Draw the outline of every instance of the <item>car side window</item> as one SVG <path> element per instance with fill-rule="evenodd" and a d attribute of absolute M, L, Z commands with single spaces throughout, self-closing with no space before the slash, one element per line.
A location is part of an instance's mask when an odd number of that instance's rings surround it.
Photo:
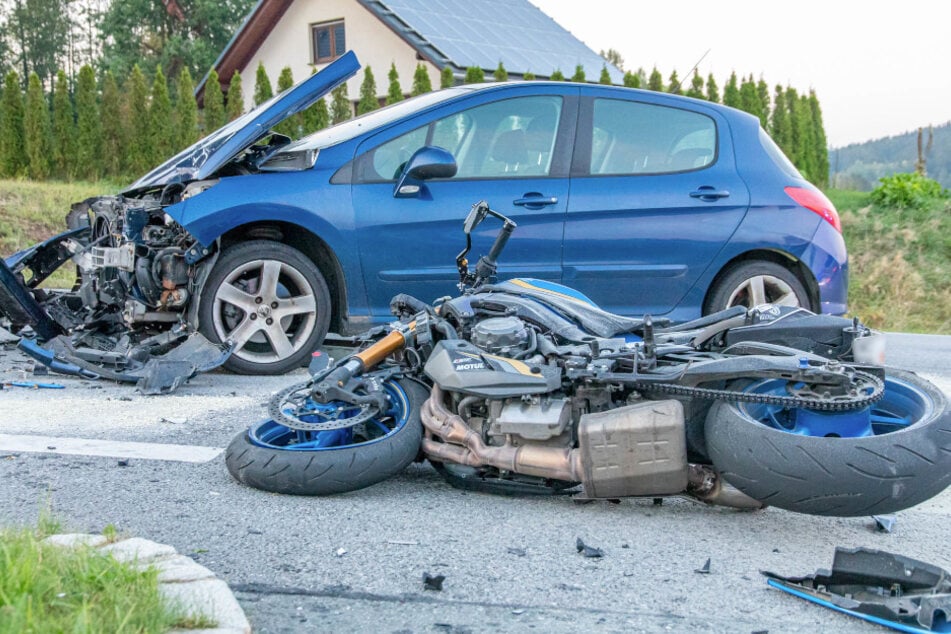
<path fill-rule="evenodd" d="M 593 107 L 590 175 L 624 175 L 672 173 L 700 169 L 712 164 L 716 159 L 717 141 L 716 125 L 712 118 L 689 110 L 616 99 L 595 99 Z"/>
<path fill-rule="evenodd" d="M 404 164 L 417 149 L 426 145 L 442 147 L 454 156 L 459 168 L 454 179 L 546 176 L 550 173 L 564 99 L 557 96 L 530 96 L 504 100 L 467 109 L 413 130 L 380 145 L 357 159 L 355 167 L 356 182 L 382 182 L 396 180 Z"/>

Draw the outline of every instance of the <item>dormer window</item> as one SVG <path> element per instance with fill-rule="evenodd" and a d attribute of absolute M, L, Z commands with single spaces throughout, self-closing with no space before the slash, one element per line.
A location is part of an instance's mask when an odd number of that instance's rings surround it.
<path fill-rule="evenodd" d="M 313 62 L 315 64 L 331 62 L 346 53 L 346 46 L 344 20 L 336 20 L 331 22 L 326 22 L 311 25 Z"/>

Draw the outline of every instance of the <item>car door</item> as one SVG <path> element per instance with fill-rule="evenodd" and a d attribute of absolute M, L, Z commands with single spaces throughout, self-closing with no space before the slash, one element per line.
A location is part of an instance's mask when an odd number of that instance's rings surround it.
<path fill-rule="evenodd" d="M 623 314 L 664 315 L 678 304 L 734 232 L 749 207 L 749 192 L 737 173 L 728 123 L 714 109 L 690 102 L 623 91 L 593 88 L 581 99 L 576 150 L 572 166 L 571 193 L 567 215 L 563 283 L 579 288 L 606 309 Z"/>
<path fill-rule="evenodd" d="M 530 276 L 560 282 L 564 221 L 567 208 L 570 147 L 577 115 L 577 87 L 523 84 L 518 86 L 477 90 L 474 95 L 369 138 L 358 148 L 352 175 L 352 199 L 361 260 L 372 318 L 378 321 L 389 317 L 388 300 L 397 293 L 409 293 L 427 302 L 455 292 L 458 277 L 454 259 L 466 244 L 461 224 L 472 204 L 485 199 L 493 209 L 513 219 L 519 225 L 500 260 L 499 277 Z M 424 181 L 413 197 L 394 197 L 394 183 L 403 165 L 416 149 L 433 145 L 450 151 L 459 165 L 455 177 Z M 489 219 L 473 235 L 472 261 L 487 252 L 501 225 Z"/>

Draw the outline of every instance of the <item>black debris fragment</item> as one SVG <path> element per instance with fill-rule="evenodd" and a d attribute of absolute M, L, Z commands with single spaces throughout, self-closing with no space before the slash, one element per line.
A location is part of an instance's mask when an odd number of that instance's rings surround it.
<path fill-rule="evenodd" d="M 251 535 L 262 535 L 263 533 L 264 532 L 256 529 L 247 529 L 247 533 Z"/>
<path fill-rule="evenodd" d="M 701 574 L 711 574 L 711 558 L 708 557 L 705 562 L 701 568 L 695 569 L 695 572 Z"/>
<path fill-rule="evenodd" d="M 125 459 L 121 459 L 117 461 L 117 465 L 120 467 L 128 467 L 130 464 L 129 460 Z"/>
<path fill-rule="evenodd" d="M 878 516 L 871 516 L 875 523 L 875 530 L 879 532 L 892 533 L 897 522 L 895 515 L 876 515 Z"/>
<path fill-rule="evenodd" d="M 520 557 L 525 557 L 527 553 L 525 549 L 520 548 L 508 547 L 506 550 L 508 554 L 511 554 Z"/>
<path fill-rule="evenodd" d="M 659 497 L 655 497 L 657 498 L 653 498 L 653 505 L 655 506 L 659 506 L 663 505 L 663 498 Z"/>
<path fill-rule="evenodd" d="M 431 575 L 427 572 L 424 572 L 422 579 L 423 580 L 424 590 L 438 591 L 442 591 L 443 587 L 443 583 L 445 579 L 445 575 Z"/>
<path fill-rule="evenodd" d="M 602 549 L 587 545 L 583 541 L 579 536 L 576 540 L 576 546 L 577 552 L 582 553 L 587 558 L 599 558 L 603 557 L 605 553 Z"/>

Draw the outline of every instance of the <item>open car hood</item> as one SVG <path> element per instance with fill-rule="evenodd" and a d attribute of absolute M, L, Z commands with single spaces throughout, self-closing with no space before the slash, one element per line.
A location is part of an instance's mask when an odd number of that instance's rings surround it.
<path fill-rule="evenodd" d="M 130 194 L 138 191 L 160 187 L 170 183 L 204 179 L 210 176 L 229 161 L 262 138 L 277 124 L 307 108 L 356 73 L 360 65 L 354 53 L 350 51 L 319 72 L 213 132 L 151 171 L 127 188 L 121 193 Z"/>

